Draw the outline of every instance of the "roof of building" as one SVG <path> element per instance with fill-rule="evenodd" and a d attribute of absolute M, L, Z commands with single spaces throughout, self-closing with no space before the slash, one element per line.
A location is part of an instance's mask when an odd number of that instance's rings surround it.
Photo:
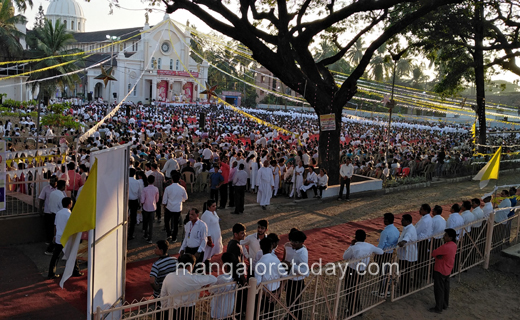
<path fill-rule="evenodd" d="M 143 28 L 141 27 L 135 27 L 133 28 L 118 29 L 97 31 L 91 32 L 73 33 L 74 37 L 78 43 L 87 43 L 96 42 L 107 41 L 106 35 L 120 37 L 121 40 L 125 40 L 141 32 Z M 141 35 L 132 38 L 136 40 L 141 40 Z"/>
<path fill-rule="evenodd" d="M 109 53 L 96 53 L 91 56 L 86 58 L 84 61 L 84 65 L 85 67 L 89 67 L 93 65 L 101 62 L 105 60 L 110 58 L 111 54 Z M 117 65 L 117 59 L 114 57 L 112 60 L 112 64 L 115 68 Z M 111 63 L 110 59 L 108 61 L 104 63 L 105 68 L 109 68 Z"/>
<path fill-rule="evenodd" d="M 83 11 L 81 7 L 76 0 L 51 0 L 46 12 L 46 16 L 69 16 L 81 18 L 85 18 Z"/>

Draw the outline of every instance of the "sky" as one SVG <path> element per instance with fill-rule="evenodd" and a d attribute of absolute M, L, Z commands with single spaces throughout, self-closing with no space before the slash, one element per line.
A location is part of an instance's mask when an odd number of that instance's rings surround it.
<path fill-rule="evenodd" d="M 141 0 L 120 0 L 119 2 L 124 9 L 114 7 L 113 14 L 110 15 L 109 0 L 91 0 L 89 3 L 84 0 L 76 0 L 82 8 L 86 19 L 86 32 L 115 29 L 129 28 L 143 26 L 145 22 L 145 9 L 149 7 L 146 3 L 142 3 Z M 172 19 L 183 24 L 189 19 L 191 25 L 195 24 L 198 30 L 205 32 L 212 30 L 197 18 L 186 11 L 179 11 L 169 15 Z M 43 7 L 45 12 L 50 2 L 49 0 L 33 0 L 34 8 L 27 10 L 24 14 L 28 20 L 27 26 L 30 30 L 33 27 L 40 3 Z M 163 20 L 165 13 L 165 6 L 155 7 L 153 12 L 149 15 L 149 21 L 150 25 L 154 25 Z"/>
<path fill-rule="evenodd" d="M 76 0 L 81 6 L 87 20 L 86 25 L 86 32 L 104 30 L 128 28 L 143 26 L 145 22 L 145 9 L 149 8 L 147 0 L 120 0 L 121 8 L 114 7 L 112 16 L 109 14 L 110 8 L 109 9 L 110 0 L 90 0 L 90 3 L 83 0 Z M 188 19 L 191 25 L 195 25 L 200 32 L 208 33 L 212 31 L 205 23 L 183 9 L 170 15 L 172 19 L 182 24 L 185 24 Z M 50 2 L 49 0 L 33 0 L 34 4 L 33 8 L 26 11 L 25 15 L 28 20 L 27 27 L 32 28 L 38 11 L 38 7 L 42 4 L 45 12 Z M 155 6 L 153 12 L 149 14 L 149 22 L 151 26 L 161 22 L 165 14 L 165 6 Z M 520 79 L 519 77 L 510 72 L 506 71 L 492 77 L 492 80 L 505 80 L 510 82 Z M 427 72 L 428 76 L 431 73 Z"/>

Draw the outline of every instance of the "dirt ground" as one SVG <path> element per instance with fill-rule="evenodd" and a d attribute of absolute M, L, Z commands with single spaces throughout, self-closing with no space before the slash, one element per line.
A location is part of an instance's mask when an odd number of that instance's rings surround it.
<path fill-rule="evenodd" d="M 284 197 L 272 198 L 272 203 L 265 212 L 257 205 L 255 196 L 251 194 L 246 195 L 246 206 L 244 215 L 231 215 L 231 209 L 217 210 L 221 220 L 223 243 L 227 243 L 231 238 L 231 226 L 239 221 L 245 224 L 249 232 L 255 232 L 256 222 L 260 219 L 267 218 L 270 223 L 269 231 L 285 235 L 293 226 L 304 230 L 337 225 L 343 223 L 380 217 L 386 212 L 400 213 L 419 209 L 421 203 L 429 203 L 432 207 L 436 204 L 443 205 L 478 197 L 491 190 L 491 185 L 480 191 L 477 181 L 467 181 L 448 184 L 441 181 L 427 188 L 413 189 L 397 193 L 375 195 L 358 198 L 354 196 L 351 202 L 338 201 L 334 198 L 321 200 L 312 199 L 295 202 Z M 434 305 L 433 286 L 393 303 L 387 302 L 365 313 L 362 318 L 367 319 L 398 319 L 407 316 L 413 319 L 520 319 L 520 262 L 496 255 L 492 259 L 491 267 L 486 270 L 479 266 L 473 268 L 459 277 L 452 278 L 451 301 L 450 308 L 441 315 L 429 313 L 427 309 Z M 128 243 L 128 262 L 154 258 L 153 245 L 145 242 L 141 235 L 141 226 L 136 226 L 136 239 Z M 35 262 L 44 277 L 50 258 L 42 254 L 46 246 L 42 243 L 19 246 L 21 250 Z M 191 207 L 202 209 L 202 203 L 209 198 L 209 193 L 192 194 L 184 206 L 183 214 Z M 520 183 L 520 172 L 502 174 L 499 181 L 500 185 Z M 163 222 L 154 226 L 154 241 L 166 237 Z M 178 253 L 180 241 L 171 245 L 171 253 Z M 347 248 L 337 248 L 342 251 Z"/>

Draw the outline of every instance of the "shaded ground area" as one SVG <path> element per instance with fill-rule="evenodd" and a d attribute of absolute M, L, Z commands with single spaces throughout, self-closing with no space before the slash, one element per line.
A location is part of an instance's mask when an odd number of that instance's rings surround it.
<path fill-rule="evenodd" d="M 354 199 L 350 202 L 342 202 L 331 199 L 295 202 L 281 197 L 274 199 L 266 212 L 256 205 L 254 195 L 247 194 L 245 215 L 230 215 L 231 209 L 219 210 L 223 239 L 225 245 L 231 237 L 231 228 L 234 223 L 240 222 L 246 225 L 250 233 L 255 232 L 257 220 L 264 218 L 270 219 L 270 232 L 285 234 L 294 226 L 304 230 L 331 227 L 353 221 L 351 229 L 341 229 L 325 235 L 332 240 L 320 249 L 319 245 L 309 253 L 312 258 L 325 256 L 330 260 L 336 260 L 333 256 L 340 256 L 348 246 L 348 241 L 334 243 L 336 238 L 348 239 L 356 228 L 356 224 L 365 225 L 361 220 L 382 221 L 382 215 L 386 212 L 400 213 L 418 210 L 419 206 L 423 203 L 446 205 L 475 197 L 480 197 L 484 192 L 478 188 L 478 183 L 471 181 L 450 184 L 440 183 L 425 189 L 415 189 L 393 194 L 368 197 Z M 427 289 L 394 303 L 386 303 L 366 313 L 364 317 L 368 319 L 393 319 L 403 317 L 403 311 L 418 319 L 443 319 L 447 316 L 463 319 L 481 319 L 488 318 L 515 319 L 518 313 L 520 280 L 518 274 L 500 266 L 510 262 L 506 258 L 505 262 L 499 262 L 487 271 L 478 266 L 462 275 L 460 284 L 456 283 L 458 278 L 452 280 L 453 286 L 452 304 L 445 315 L 431 315 L 425 310 L 433 304 L 433 288 Z M 32 269 L 27 271 L 26 277 L 30 276 L 31 283 L 12 282 L 12 288 L 0 287 L 3 297 L 6 291 L 18 289 L 23 295 L 30 285 L 43 283 L 50 258 L 42 254 L 46 247 L 42 242 L 14 247 L 21 253 L 12 259 L 26 258 L 22 264 L 32 264 Z M 140 225 L 136 230 L 136 238 L 129 243 L 128 262 L 153 259 L 153 245 L 147 244 L 140 234 Z M 15 319 L 34 319 L 28 312 L 11 305 L 0 306 L 0 319 L 6 314 L 19 315 Z M 184 212 L 191 207 L 202 209 L 202 202 L 208 198 L 209 194 L 190 195 L 190 200 L 184 205 Z M 4 256 L 10 253 L 5 249 L 0 252 L 0 258 L 9 273 L 12 268 L 16 268 L 17 262 L 9 260 Z M 499 184 L 511 184 L 520 182 L 520 174 L 514 173 L 500 178 Z M 154 241 L 166 237 L 163 223 L 154 225 Z M 64 303 L 54 294 L 54 300 L 50 299 L 43 307 L 51 309 Z M 372 230 L 366 229 L 371 233 L 369 241 L 375 242 L 378 236 L 376 223 Z M 180 246 L 179 242 L 171 245 L 171 253 L 176 254 Z M 138 277 L 148 277 L 149 268 L 142 266 L 143 274 Z M 55 315 L 51 317 L 36 317 L 40 319 L 62 318 Z M 81 267 L 86 268 L 84 262 Z M 321 240 L 316 242 L 327 243 Z"/>

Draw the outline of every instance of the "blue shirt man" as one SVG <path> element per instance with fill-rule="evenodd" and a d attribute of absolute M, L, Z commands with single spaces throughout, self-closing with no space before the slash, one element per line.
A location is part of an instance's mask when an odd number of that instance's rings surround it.
<path fill-rule="evenodd" d="M 388 253 L 391 252 L 393 247 L 397 246 L 398 239 L 400 234 L 398 229 L 393 225 L 394 219 L 394 215 L 391 213 L 384 213 L 384 223 L 386 226 L 382 232 L 380 236 L 378 247 Z"/>

